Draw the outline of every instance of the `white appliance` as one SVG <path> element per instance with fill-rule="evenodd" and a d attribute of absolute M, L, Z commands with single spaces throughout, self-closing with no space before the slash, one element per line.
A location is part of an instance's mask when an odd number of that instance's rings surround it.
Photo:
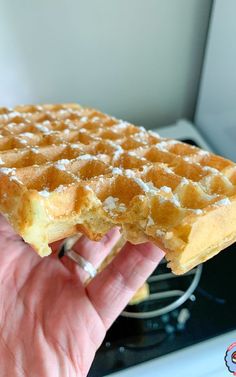
<path fill-rule="evenodd" d="M 236 45 L 235 41 L 236 31 L 236 0 L 216 0 L 214 3 L 209 30 L 201 83 L 195 120 L 195 124 L 214 148 L 216 152 L 236 161 L 236 71 L 235 67 L 236 57 Z"/>

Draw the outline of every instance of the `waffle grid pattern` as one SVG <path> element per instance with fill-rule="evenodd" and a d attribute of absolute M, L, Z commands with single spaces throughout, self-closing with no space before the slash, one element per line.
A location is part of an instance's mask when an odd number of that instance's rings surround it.
<path fill-rule="evenodd" d="M 73 104 L 67 105 L 19 106 L 13 109 L 0 108 L 0 186 L 4 184 L 3 176 L 23 190 L 36 190 L 43 200 L 49 200 L 51 194 L 62 195 L 72 187 L 82 187 L 93 193 L 100 202 L 105 217 L 110 224 L 128 224 L 131 228 L 135 223 L 140 231 L 153 239 L 167 239 L 175 236 L 173 229 L 181 224 L 187 216 L 200 216 L 216 207 L 229 205 L 236 192 L 236 165 L 228 160 L 175 140 L 161 138 L 155 133 L 114 118 L 92 109 Z M 75 212 L 75 207 L 71 206 L 71 212 Z M 63 207 L 59 215 L 63 218 Z M 50 212 L 51 220 L 54 215 Z"/>

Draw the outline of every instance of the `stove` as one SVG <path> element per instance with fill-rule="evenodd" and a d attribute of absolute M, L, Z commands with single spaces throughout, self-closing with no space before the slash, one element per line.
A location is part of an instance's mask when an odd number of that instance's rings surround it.
<path fill-rule="evenodd" d="M 236 329 L 235 283 L 236 243 L 214 258 L 199 266 L 183 276 L 174 276 L 167 267 L 164 260 L 148 280 L 150 291 L 150 295 L 148 299 L 137 305 L 128 305 L 107 333 L 103 343 L 97 353 L 89 375 L 91 377 L 100 377 L 117 372 L 116 376 L 122 376 L 128 368 L 136 366 L 136 371 L 134 375 L 142 375 L 141 370 L 147 361 L 151 360 L 155 362 L 158 358 L 175 353 L 206 340 Z M 157 130 L 161 136 L 172 137 L 211 151 L 211 148 L 191 124 L 183 120 L 172 126 Z"/>

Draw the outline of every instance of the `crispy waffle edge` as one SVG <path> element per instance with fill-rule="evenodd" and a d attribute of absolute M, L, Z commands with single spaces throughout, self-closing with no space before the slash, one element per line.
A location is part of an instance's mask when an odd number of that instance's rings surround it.
<path fill-rule="evenodd" d="M 236 165 L 231 161 L 175 140 L 160 138 L 158 135 L 109 116 L 93 109 L 85 108 L 75 104 L 58 105 L 18 106 L 14 109 L 0 108 L 0 209 L 18 233 L 43 257 L 51 253 L 50 243 L 81 231 L 93 240 L 99 240 L 112 226 L 120 226 L 124 237 L 132 243 L 138 243 L 150 240 L 165 250 L 169 266 L 175 274 L 182 274 L 213 256 L 236 240 Z"/>

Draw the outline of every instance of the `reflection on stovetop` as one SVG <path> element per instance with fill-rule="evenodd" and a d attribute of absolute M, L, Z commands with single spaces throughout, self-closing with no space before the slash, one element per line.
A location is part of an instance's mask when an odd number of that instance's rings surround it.
<path fill-rule="evenodd" d="M 100 348 L 97 353 L 88 377 L 101 377 L 106 375 L 164 355 L 221 334 L 236 328 L 236 320 L 235 287 L 236 243 L 218 255 L 204 264 L 200 282 L 191 297 L 179 307 L 172 311 L 156 318 L 146 319 L 125 318 L 120 316 L 112 326 L 108 332 Z M 178 281 L 178 289 L 187 289 L 183 285 L 187 282 L 182 283 L 181 278 Z M 148 303 L 139 305 L 139 310 L 146 311 Z M 198 145 L 192 140 L 182 140 L 192 145 Z M 169 289 L 168 282 L 158 282 L 158 284 L 167 284 L 166 289 Z M 157 273 L 162 269 L 167 267 L 158 266 Z"/>

